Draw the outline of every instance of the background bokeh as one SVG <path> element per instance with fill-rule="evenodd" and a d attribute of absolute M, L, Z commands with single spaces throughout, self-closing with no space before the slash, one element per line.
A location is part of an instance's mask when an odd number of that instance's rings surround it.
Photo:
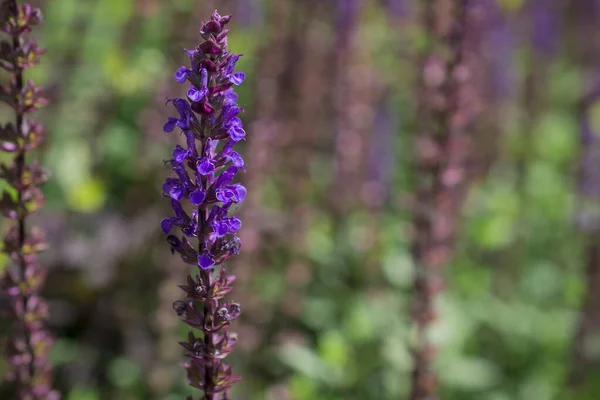
<path fill-rule="evenodd" d="M 418 1 L 400 0 L 54 0 L 41 3 L 46 21 L 34 34 L 48 51 L 41 64 L 27 75 L 47 87 L 51 102 L 39 115 L 49 130 L 48 142 L 39 155 L 53 176 L 44 189 L 48 202 L 35 221 L 46 230 L 51 246 L 42 259 L 50 272 L 44 294 L 51 306 L 50 326 L 58 338 L 53 354 L 57 386 L 68 400 L 183 399 L 188 392 L 181 367 L 183 349 L 177 343 L 187 332 L 171 308 L 188 269 L 169 252 L 158 222 L 170 212 L 160 190 L 168 169 L 163 163 L 181 137 L 161 131 L 172 110 L 164 101 L 186 90 L 172 79 L 174 70 L 188 60 L 182 49 L 199 43 L 199 25 L 216 7 L 221 14 L 232 13 L 230 50 L 244 54 L 238 65 L 249 77 L 239 90 L 248 136 L 240 151 L 248 165 L 244 179 L 250 196 L 240 210 L 243 220 L 241 256 L 229 263 L 239 277 L 232 297 L 241 303 L 243 314 L 234 327 L 240 341 L 230 360 L 244 379 L 231 393 L 238 400 L 380 400 L 405 398 L 410 387 L 411 348 L 414 332 L 409 313 L 414 267 L 410 253 L 412 189 L 420 178 L 412 163 L 416 130 L 416 79 L 424 36 Z M 596 103 L 600 73 L 600 3 L 595 0 L 486 0 L 481 25 L 467 34 L 478 39 L 473 81 L 481 95 L 466 197 L 462 199 L 452 262 L 444 269 L 446 289 L 437 299 L 438 316 L 431 333 L 439 350 L 435 362 L 442 399 L 499 400 L 600 399 L 600 180 L 600 103 Z"/>

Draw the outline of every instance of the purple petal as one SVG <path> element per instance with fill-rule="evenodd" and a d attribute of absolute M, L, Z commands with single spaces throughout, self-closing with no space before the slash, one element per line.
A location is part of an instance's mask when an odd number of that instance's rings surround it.
<path fill-rule="evenodd" d="M 240 118 L 236 117 L 234 118 L 232 118 L 229 124 L 230 127 L 235 127 L 242 128 L 243 126 L 242 120 Z M 240 110 L 242 109 L 238 107 L 239 111 Z"/>
<path fill-rule="evenodd" d="M 236 202 L 239 203 L 243 202 L 246 196 L 247 191 L 245 187 L 240 184 L 235 184 L 237 185 L 233 185 L 232 189 L 235 191 L 236 195 Z"/>
<path fill-rule="evenodd" d="M 175 185 L 179 182 L 177 179 L 171 178 L 167 178 L 162 186 L 163 191 L 164 193 L 168 193 L 172 188 Z"/>
<path fill-rule="evenodd" d="M 221 150 L 218 157 L 227 157 L 232 153 L 234 145 L 236 144 L 236 142 L 231 140 L 228 140 Z"/>
<path fill-rule="evenodd" d="M 225 188 L 216 192 L 216 198 L 225 205 L 231 203 L 236 197 L 236 193 L 232 190 L 229 188 Z"/>
<path fill-rule="evenodd" d="M 191 59 L 189 60 L 192 61 L 194 60 L 194 56 L 196 52 L 195 50 L 184 49 L 184 51 L 189 55 L 187 56 Z"/>
<path fill-rule="evenodd" d="M 203 175 L 207 175 L 213 172 L 214 170 L 214 166 L 212 160 L 207 159 L 209 158 L 203 157 L 197 164 L 197 170 L 199 174 Z"/>
<path fill-rule="evenodd" d="M 190 72 L 190 70 L 184 66 L 182 66 L 175 72 L 174 76 L 175 80 L 179 83 L 183 83 L 186 81 L 188 73 Z"/>
<path fill-rule="evenodd" d="M 208 71 L 204 68 L 203 68 L 200 73 L 201 73 L 201 90 L 206 91 L 207 93 L 208 85 Z"/>
<path fill-rule="evenodd" d="M 205 89 L 198 89 L 194 86 L 190 86 L 189 90 L 187 91 L 187 95 L 190 100 L 194 102 L 198 102 L 203 99 L 206 94 L 207 94 L 207 90 Z"/>
<path fill-rule="evenodd" d="M 233 141 L 237 142 L 241 140 L 245 137 L 246 133 L 244 129 L 241 126 L 235 125 L 231 127 L 230 127 L 228 131 L 230 137 Z"/>
<path fill-rule="evenodd" d="M 178 120 L 176 118 L 170 117 L 169 116 L 167 123 L 164 125 L 163 130 L 168 133 L 173 131 Z"/>
<path fill-rule="evenodd" d="M 229 156 L 229 158 L 235 167 L 243 168 L 245 164 L 243 159 L 237 152 L 233 151 Z"/>
<path fill-rule="evenodd" d="M 196 206 L 200 206 L 204 201 L 206 196 L 204 191 L 203 191 L 199 189 L 196 190 L 190 194 L 189 199 L 192 204 Z"/>
<path fill-rule="evenodd" d="M 226 223 L 224 222 L 221 222 L 213 224 L 213 228 L 216 236 L 218 237 L 222 237 L 226 235 L 228 231 L 228 227 Z"/>
<path fill-rule="evenodd" d="M 178 120 L 176 125 L 183 130 L 185 130 L 189 128 L 190 115 L 189 115 L 184 118 Z"/>
<path fill-rule="evenodd" d="M 179 201 L 172 199 L 171 202 L 171 206 L 175 213 L 177 217 L 178 218 L 184 220 L 188 220 L 189 218 L 183 209 Z"/>
<path fill-rule="evenodd" d="M 231 217 L 228 222 L 229 230 L 232 231 L 236 231 L 240 229 L 242 225 L 241 220 L 237 217 Z"/>
<path fill-rule="evenodd" d="M 183 167 L 181 163 L 177 163 L 174 159 L 172 162 L 173 170 L 178 176 L 183 185 L 190 184 L 190 179 L 185 168 Z"/>
<path fill-rule="evenodd" d="M 241 120 L 240 119 L 235 117 L 240 113 L 241 109 L 241 108 L 235 105 L 227 105 L 229 106 L 224 106 L 221 114 L 221 118 L 222 122 L 224 125 L 228 126 L 232 124 L 237 124 L 239 119 L 239 124 L 241 124 Z"/>
<path fill-rule="evenodd" d="M 181 163 L 184 161 L 188 154 L 188 153 L 189 152 L 182 147 L 183 146 L 177 145 L 173 152 L 173 158 L 174 158 L 176 162 Z"/>
<path fill-rule="evenodd" d="M 186 135 L 186 141 L 188 149 L 189 154 L 194 158 L 197 158 L 197 153 L 195 140 L 194 133 L 190 130 L 184 130 L 184 134 Z"/>
<path fill-rule="evenodd" d="M 238 97 L 237 93 L 234 92 L 233 89 L 229 89 L 222 94 L 225 96 L 224 105 L 231 105 L 236 103 L 238 99 Z"/>
<path fill-rule="evenodd" d="M 185 100 L 180 98 L 176 98 L 172 100 L 175 107 L 180 115 L 180 119 L 176 121 L 176 125 L 182 129 L 188 129 L 191 116 L 191 109 L 189 103 Z"/>
<path fill-rule="evenodd" d="M 220 188 L 221 186 L 229 184 L 233 178 L 238 169 L 238 168 L 234 166 L 230 166 L 218 176 L 216 180 L 213 184 L 213 188 L 216 190 Z"/>
<path fill-rule="evenodd" d="M 229 81 L 235 85 L 240 85 L 245 79 L 245 74 L 242 72 L 238 72 L 229 76 Z"/>
<path fill-rule="evenodd" d="M 185 53 L 186 51 L 191 62 L 192 70 L 197 70 L 197 64 L 195 58 L 196 51 L 194 50 L 192 50 L 184 49 Z"/>
<path fill-rule="evenodd" d="M 181 117 L 183 117 L 189 112 L 190 106 L 189 108 L 189 103 L 184 99 L 180 98 L 176 98 L 172 100 L 175 107 L 179 113 Z"/>
<path fill-rule="evenodd" d="M 215 205 L 211 210 L 208 219 L 208 220 L 212 226 L 213 225 L 218 222 L 218 220 L 222 218 L 222 216 L 225 211 L 222 207 Z"/>
<path fill-rule="evenodd" d="M 206 270 L 213 266 L 215 262 L 213 258 L 208 253 L 204 253 L 198 256 L 198 265 L 201 269 Z"/>
<path fill-rule="evenodd" d="M 164 233 L 167 234 L 171 231 L 175 222 L 175 219 L 173 218 L 166 218 L 161 221 L 161 227 Z"/>
<path fill-rule="evenodd" d="M 180 201 L 184 194 L 184 189 L 182 186 L 176 185 L 178 186 L 173 186 L 169 192 L 170 197 L 175 200 Z"/>
<path fill-rule="evenodd" d="M 224 70 L 225 75 L 230 75 L 234 72 L 235 66 L 241 55 L 239 54 L 235 54 L 231 56 L 227 62 L 225 67 Z"/>

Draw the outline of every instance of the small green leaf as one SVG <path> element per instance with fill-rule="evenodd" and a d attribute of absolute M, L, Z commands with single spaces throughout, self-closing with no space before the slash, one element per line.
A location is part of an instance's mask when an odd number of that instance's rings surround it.
<path fill-rule="evenodd" d="M 67 193 L 67 200 L 71 208 L 76 211 L 89 213 L 97 211 L 104 205 L 106 198 L 106 193 L 104 185 L 98 178 L 91 178 L 78 185 L 70 188 L 70 189 Z"/>
<path fill-rule="evenodd" d="M 111 362 L 108 368 L 108 374 L 109 378 L 114 385 L 124 388 L 131 387 L 138 382 L 141 376 L 141 372 L 139 366 L 134 361 L 124 358 L 117 358 Z"/>

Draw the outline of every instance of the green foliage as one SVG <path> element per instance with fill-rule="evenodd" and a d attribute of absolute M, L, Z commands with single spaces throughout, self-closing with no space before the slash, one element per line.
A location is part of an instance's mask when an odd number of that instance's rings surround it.
<path fill-rule="evenodd" d="M 108 376 L 110 380 L 115 386 L 123 388 L 130 388 L 138 382 L 141 376 L 141 371 L 134 361 L 123 358 L 115 358 L 110 362 L 108 369 Z"/>

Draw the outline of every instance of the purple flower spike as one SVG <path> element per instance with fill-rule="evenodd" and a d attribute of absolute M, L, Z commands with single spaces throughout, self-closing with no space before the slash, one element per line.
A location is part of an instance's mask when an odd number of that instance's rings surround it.
<path fill-rule="evenodd" d="M 243 83 L 245 76 L 243 72 L 233 72 L 240 55 L 229 53 L 227 46 L 227 25 L 232 17 L 215 14 L 199 29 L 204 41 L 193 50 L 186 50 L 191 66 L 182 66 L 175 73 L 175 80 L 180 83 L 189 82 L 190 86 L 185 98 L 176 98 L 171 100 L 179 116 L 169 118 L 164 126 L 164 132 L 172 132 L 179 127 L 186 136 L 186 146 L 176 145 L 170 162 L 174 176 L 166 178 L 163 188 L 164 196 L 170 198 L 174 216 L 162 219 L 161 228 L 166 235 L 170 250 L 180 256 L 184 263 L 196 265 L 198 271 L 195 278 L 188 276 L 187 285 L 181 286 L 186 296 L 186 300 L 175 300 L 175 310 L 193 328 L 202 330 L 203 340 L 199 341 L 193 334 L 182 345 L 191 361 L 185 364 L 190 385 L 205 392 L 202 400 L 228 399 L 227 391 L 240 377 L 233 375 L 232 368 L 224 363 L 224 359 L 233 349 L 234 341 L 228 331 L 231 321 L 239 316 L 240 307 L 238 303 L 226 302 L 222 299 L 230 291 L 234 276 L 228 274 L 222 264 L 238 253 L 241 243 L 236 233 L 243 226 L 238 216 L 228 216 L 232 205 L 239 205 L 246 197 L 246 189 L 234 181 L 237 173 L 245 167 L 244 159 L 233 147 L 247 135 L 238 116 L 243 109 L 237 105 L 238 97 L 232 88 Z M 181 230 L 181 240 L 174 234 L 173 229 Z M 192 310 L 203 310 L 192 316 Z M 228 323 L 222 323 L 225 315 Z"/>
<path fill-rule="evenodd" d="M 4 183 L 0 195 L 0 210 L 7 219 L 2 222 L 4 263 L 0 277 L 0 316 L 3 334 L 2 341 L 6 363 L 2 363 L 4 382 L 0 397 L 4 399 L 60 400 L 60 394 L 52 388 L 52 365 L 48 359 L 54 340 L 47 329 L 48 305 L 40 295 L 47 274 L 39 259 L 39 253 L 47 246 L 39 228 L 32 227 L 31 215 L 40 209 L 44 201 L 44 197 L 39 187 L 47 181 L 49 173 L 34 160 L 31 152 L 41 145 L 47 133 L 41 124 L 31 118 L 31 114 L 48 103 L 41 88 L 36 87 L 28 78 L 28 70 L 36 66 L 45 50 L 38 47 L 37 42 L 28 36 L 33 26 L 41 24 L 43 19 L 40 9 L 12 0 L 4 0 L 0 6 L 0 31 L 5 34 L 0 43 L 0 66 L 5 72 L 2 79 L 8 78 L 1 90 L 0 101 L 6 103 L 3 121 L 0 125 L 0 150 L 5 152 L 0 165 L 0 180 Z M 171 127 L 169 121 L 165 129 Z"/>

